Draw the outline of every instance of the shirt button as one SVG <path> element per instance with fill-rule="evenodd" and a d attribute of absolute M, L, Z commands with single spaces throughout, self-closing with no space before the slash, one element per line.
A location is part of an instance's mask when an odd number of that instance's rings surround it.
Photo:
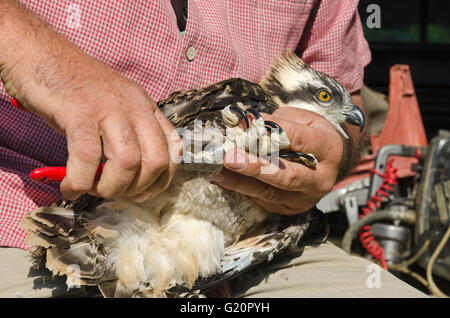
<path fill-rule="evenodd" d="M 194 47 L 192 46 L 188 48 L 186 52 L 186 57 L 188 61 L 193 61 L 196 56 L 196 51 Z"/>

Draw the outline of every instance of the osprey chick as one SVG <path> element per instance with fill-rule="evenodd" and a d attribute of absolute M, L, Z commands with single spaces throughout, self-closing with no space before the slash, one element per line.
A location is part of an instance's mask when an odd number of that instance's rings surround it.
<path fill-rule="evenodd" d="M 106 200 L 85 195 L 75 202 L 64 201 L 57 206 L 36 209 L 23 219 L 22 224 L 33 232 L 27 239 L 34 253 L 45 260 L 45 266 L 56 275 L 67 275 L 68 284 L 94 285 L 99 287 L 105 297 L 139 296 L 152 297 L 179 296 L 184 292 L 203 291 L 222 281 L 233 277 L 252 266 L 272 259 L 276 255 L 296 247 L 319 212 L 311 211 L 290 217 L 271 214 L 245 196 L 219 187 L 209 182 L 210 173 L 178 170 L 169 189 L 142 203 L 133 202 L 126 199 Z M 189 129 L 195 136 L 194 121 L 200 120 L 205 131 L 224 135 L 223 146 L 225 150 L 235 146 L 249 150 L 257 148 L 257 153 L 269 154 L 280 150 L 280 155 L 313 166 L 317 163 L 313 155 L 287 151 L 289 140 L 276 123 L 264 122 L 259 112 L 273 113 L 277 108 L 287 105 L 316 112 L 331 122 L 344 136 L 348 137 L 341 124 L 345 122 L 364 127 L 364 115 L 352 102 L 349 93 L 332 78 L 311 68 L 295 55 L 291 54 L 278 58 L 259 85 L 242 79 L 229 79 L 202 89 L 175 93 L 157 104 L 175 127 Z M 241 119 L 246 123 L 243 129 L 240 124 Z"/>

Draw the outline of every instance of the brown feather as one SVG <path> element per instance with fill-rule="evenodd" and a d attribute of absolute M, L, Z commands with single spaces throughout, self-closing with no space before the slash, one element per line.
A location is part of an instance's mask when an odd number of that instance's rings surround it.
<path fill-rule="evenodd" d="M 161 110 L 176 128 L 181 127 L 187 128 L 191 126 L 194 120 L 198 120 L 214 122 L 223 128 L 221 110 L 229 105 L 236 105 L 240 104 L 243 109 L 255 107 L 258 111 L 271 114 L 278 108 L 277 104 L 273 101 L 272 97 L 257 84 L 243 79 L 233 78 L 209 86 L 202 89 L 194 89 L 184 92 L 176 92 L 170 95 L 168 98 L 158 102 L 158 106 Z"/>

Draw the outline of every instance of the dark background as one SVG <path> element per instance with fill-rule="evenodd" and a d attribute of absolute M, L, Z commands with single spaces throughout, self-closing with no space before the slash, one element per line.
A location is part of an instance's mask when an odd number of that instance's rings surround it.
<path fill-rule="evenodd" d="M 359 4 L 359 11 L 364 30 L 365 36 L 368 41 L 372 54 L 372 62 L 365 68 L 365 83 L 373 89 L 388 94 L 389 70 L 393 64 L 406 64 L 410 66 L 419 104 L 428 138 L 434 137 L 439 129 L 450 129 L 450 0 L 361 0 Z M 367 27 L 367 20 L 372 12 L 367 12 L 367 7 L 371 4 L 376 4 L 380 6 L 381 18 L 381 27 L 371 29 Z"/>

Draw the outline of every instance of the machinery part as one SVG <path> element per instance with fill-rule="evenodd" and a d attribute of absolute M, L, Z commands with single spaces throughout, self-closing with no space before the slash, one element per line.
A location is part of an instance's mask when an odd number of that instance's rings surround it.
<path fill-rule="evenodd" d="M 436 197 L 436 202 L 439 213 L 440 218 L 442 224 L 450 224 L 450 180 L 448 180 L 441 183 L 435 184 L 434 189 L 434 190 Z"/>
<path fill-rule="evenodd" d="M 401 145 L 386 145 L 379 150 L 376 157 L 375 162 L 374 170 L 384 173 L 386 169 L 388 160 L 390 156 L 397 156 L 410 157 L 423 158 L 426 153 L 426 147 L 409 146 Z M 370 198 L 375 195 L 377 191 L 383 183 L 383 179 L 382 175 L 374 174 L 372 178 L 369 193 Z"/>
<path fill-rule="evenodd" d="M 432 294 L 438 297 L 448 298 L 449 296 L 445 294 L 438 288 L 434 282 L 432 275 L 432 270 L 435 261 L 444 247 L 447 243 L 449 239 L 450 233 L 450 227 L 444 236 L 441 240 L 434 252 L 427 266 L 426 279 L 420 275 L 409 268 L 408 267 L 413 264 L 419 259 L 420 259 L 425 252 L 429 250 L 430 244 L 435 238 L 432 232 L 429 238 L 428 237 L 417 253 L 407 260 L 399 264 L 389 264 L 388 269 L 406 274 L 412 277 L 429 289 Z"/>
<path fill-rule="evenodd" d="M 366 206 L 362 207 L 361 212 L 362 217 L 373 213 L 377 209 L 381 207 L 381 203 L 385 203 L 390 200 L 390 196 L 394 193 L 394 187 L 397 183 L 397 178 L 396 169 L 392 165 L 389 161 L 386 165 L 385 174 L 373 169 L 373 176 L 381 176 L 383 181 L 379 188 L 368 200 Z M 361 230 L 359 234 L 362 245 L 370 255 L 376 259 L 380 260 L 383 268 L 387 269 L 387 265 L 384 251 L 373 235 L 370 225 L 366 225 L 361 228 Z"/>
<path fill-rule="evenodd" d="M 417 191 L 416 204 L 417 218 L 415 228 L 414 241 L 414 245 L 416 249 L 423 245 L 425 240 L 431 235 L 436 238 L 430 243 L 430 248 L 423 254 L 418 263 L 422 268 L 427 269 L 431 261 L 432 251 L 436 249 L 437 242 L 442 239 L 449 225 L 450 213 L 450 132 L 441 132 L 441 135 L 432 139 L 423 166 L 423 171 Z M 450 280 L 450 243 L 443 247 L 438 257 L 434 260 L 432 268 L 433 272 L 443 278 Z"/>
<path fill-rule="evenodd" d="M 346 213 L 347 219 L 350 225 L 351 224 L 352 224 L 358 220 L 359 209 L 358 207 L 357 200 L 355 196 L 346 196 L 344 199 L 344 206 Z"/>
<path fill-rule="evenodd" d="M 430 290 L 431 293 L 437 297 L 441 297 L 448 298 L 449 296 L 445 294 L 438 288 L 434 282 L 432 275 L 432 270 L 435 261 L 442 249 L 447 243 L 450 235 L 450 227 L 435 250 L 427 266 L 427 279 L 423 278 L 422 276 L 408 268 L 408 266 L 413 264 L 429 249 L 430 243 L 434 240 L 433 232 L 431 235 L 424 243 L 424 244 L 414 256 L 400 264 L 389 264 L 388 266 L 389 270 L 397 271 L 409 275 L 421 283 Z"/>
<path fill-rule="evenodd" d="M 358 206 L 362 206 L 367 202 L 369 185 L 370 185 L 370 178 L 366 178 L 358 179 L 350 184 L 332 191 L 323 197 L 316 206 L 324 213 L 329 213 L 337 211 L 345 210 L 347 214 L 352 214 L 353 211 L 347 212 L 346 206 L 351 202 L 356 202 Z M 348 219 L 350 226 L 356 219 L 351 218 L 352 220 Z M 351 210 L 354 207 L 350 207 Z"/>
<path fill-rule="evenodd" d="M 404 222 L 408 224 L 415 224 L 415 214 L 412 210 L 402 211 L 398 211 L 394 210 L 392 211 L 378 211 L 374 213 L 369 214 L 360 219 L 351 226 L 349 228 L 346 232 L 343 239 L 342 243 L 342 247 L 347 253 L 351 253 L 351 247 L 353 239 L 355 238 L 359 230 L 363 227 L 373 223 L 379 220 L 389 219 L 395 221 L 399 220 Z"/>
<path fill-rule="evenodd" d="M 438 245 L 430 258 L 429 263 L 428 262 L 426 273 L 430 291 L 431 291 L 436 295 L 439 297 L 447 298 L 450 296 L 445 295 L 436 285 L 434 282 L 432 275 L 432 270 L 436 260 L 443 249 L 446 245 L 449 239 L 450 235 L 450 226 L 449 226 L 446 232 Z"/>
<path fill-rule="evenodd" d="M 402 226 L 391 225 L 387 224 L 377 223 L 371 226 L 371 230 L 373 234 L 377 240 L 383 247 L 386 261 L 390 263 L 395 264 L 399 263 L 404 260 L 407 255 L 408 257 L 409 247 L 411 240 L 411 232 L 409 228 Z"/>
<path fill-rule="evenodd" d="M 375 161 L 375 167 L 371 169 L 372 175 L 369 193 L 369 197 L 366 206 L 362 207 L 362 215 L 367 215 L 374 212 L 384 203 L 388 202 L 394 191 L 394 186 L 397 185 L 397 169 L 393 166 L 392 162 L 388 162 L 390 156 L 395 156 L 412 157 L 417 159 L 422 158 L 426 152 L 426 147 L 395 145 L 386 145 L 378 151 Z M 387 266 L 384 249 L 376 240 L 369 225 L 363 227 L 360 233 L 360 240 L 363 246 L 372 257 L 381 261 L 382 266 L 387 270 Z"/>

